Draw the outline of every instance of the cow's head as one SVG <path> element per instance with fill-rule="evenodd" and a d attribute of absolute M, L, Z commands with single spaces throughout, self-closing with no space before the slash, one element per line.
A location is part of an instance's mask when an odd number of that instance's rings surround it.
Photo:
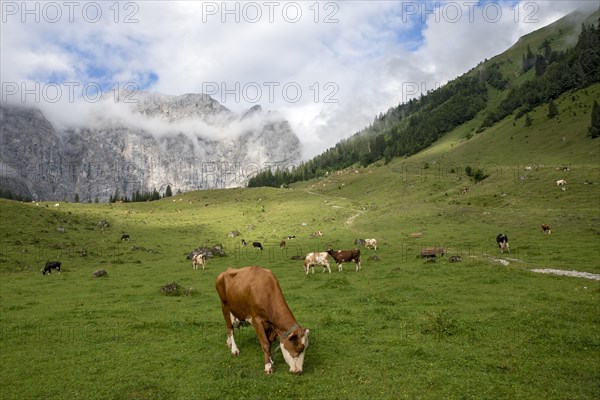
<path fill-rule="evenodd" d="M 292 373 L 298 374 L 302 373 L 305 351 L 308 346 L 308 338 L 310 331 L 308 329 L 297 326 L 294 330 L 285 337 L 280 339 L 280 347 L 285 360 L 289 366 Z"/>

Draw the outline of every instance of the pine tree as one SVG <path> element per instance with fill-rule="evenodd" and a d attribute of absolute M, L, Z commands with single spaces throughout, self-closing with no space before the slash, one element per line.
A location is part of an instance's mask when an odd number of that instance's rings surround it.
<path fill-rule="evenodd" d="M 542 76 L 545 72 L 547 67 L 547 63 L 545 58 L 541 55 L 537 55 L 535 61 L 535 72 L 537 77 L 538 77 Z"/>
<path fill-rule="evenodd" d="M 109 201 L 109 203 L 115 203 L 121 200 L 121 199 L 118 187 L 117 189 L 116 187 L 114 195 L 110 196 Z"/>
<path fill-rule="evenodd" d="M 74 203 L 78 203 L 80 202 L 80 198 L 78 193 L 76 193 L 74 197 Z"/>
<path fill-rule="evenodd" d="M 171 197 L 172 195 L 172 190 L 170 185 L 167 185 L 165 192 L 164 198 L 165 197 Z"/>
<path fill-rule="evenodd" d="M 558 109 L 556 105 L 555 104 L 553 99 L 551 99 L 548 104 L 548 118 L 552 119 L 553 118 L 559 115 L 558 110 Z"/>
<path fill-rule="evenodd" d="M 544 51 L 544 57 L 548 60 L 551 56 L 552 50 L 549 42 L 547 38 L 546 38 L 540 48 L 541 49 Z"/>
<path fill-rule="evenodd" d="M 599 102 L 595 100 L 593 104 L 591 116 L 591 125 L 589 128 L 589 132 L 590 136 L 594 139 L 595 138 L 600 137 L 600 107 Z"/>
<path fill-rule="evenodd" d="M 534 65 L 535 61 L 535 58 L 533 54 L 529 45 L 527 47 L 527 51 L 526 55 L 523 55 L 522 62 L 522 69 L 523 73 L 525 73 L 531 69 Z"/>
<path fill-rule="evenodd" d="M 532 125 L 532 121 L 528 113 L 525 116 L 525 125 L 526 127 L 530 127 Z"/>

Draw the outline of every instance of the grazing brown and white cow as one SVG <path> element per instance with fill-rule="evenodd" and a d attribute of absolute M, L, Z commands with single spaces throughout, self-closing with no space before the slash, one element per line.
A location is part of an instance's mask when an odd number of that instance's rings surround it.
<path fill-rule="evenodd" d="M 330 274 L 331 272 L 330 265 L 328 260 L 329 254 L 326 252 L 311 252 L 306 255 L 304 262 L 304 269 L 306 274 L 308 274 L 309 268 L 313 267 L 312 268 L 312 272 L 314 275 L 314 265 L 319 265 L 323 266 L 323 273 L 326 269 Z"/>
<path fill-rule="evenodd" d="M 544 234 L 551 234 L 551 229 L 549 225 L 547 224 L 542 224 L 541 227 Z"/>
<path fill-rule="evenodd" d="M 284 249 L 286 246 L 286 242 L 285 240 L 281 240 L 279 244 L 280 245 L 280 249 Z"/>
<path fill-rule="evenodd" d="M 239 350 L 234 339 L 234 327 L 239 326 L 240 321 L 247 321 L 253 325 L 264 353 L 265 364 L 264 371 L 268 374 L 273 374 L 273 361 L 271 357 L 271 346 L 278 336 L 283 356 L 292 373 L 298 374 L 302 372 L 305 353 L 308 343 L 309 330 L 300 326 L 288 306 L 282 293 L 279 283 L 271 271 L 257 266 L 251 266 L 238 269 L 230 268 L 218 275 L 215 286 L 220 298 L 221 306 L 227 329 L 227 344 L 230 348 L 233 355 L 239 355 Z"/>
<path fill-rule="evenodd" d="M 365 239 L 365 247 L 375 249 L 373 250 L 377 250 L 377 240 L 373 238 L 369 239 Z"/>
<path fill-rule="evenodd" d="M 562 186 L 567 185 L 567 181 L 563 179 L 559 180 L 556 181 L 557 186 Z"/>
<path fill-rule="evenodd" d="M 360 254 L 360 249 L 346 250 L 336 250 L 328 249 L 326 252 L 333 257 L 336 262 L 338 266 L 338 271 L 340 272 L 344 271 L 342 265 L 344 261 L 354 261 L 356 266 L 356 271 L 359 271 L 361 269 Z"/>
<path fill-rule="evenodd" d="M 510 252 L 508 238 L 508 236 L 502 233 L 497 235 L 496 240 L 499 247 L 500 252 L 502 255 L 505 249 L 509 254 Z"/>
<path fill-rule="evenodd" d="M 198 265 L 202 265 L 202 269 L 205 270 L 206 261 L 206 257 L 203 253 L 193 254 L 192 260 L 193 270 L 198 269 Z"/>

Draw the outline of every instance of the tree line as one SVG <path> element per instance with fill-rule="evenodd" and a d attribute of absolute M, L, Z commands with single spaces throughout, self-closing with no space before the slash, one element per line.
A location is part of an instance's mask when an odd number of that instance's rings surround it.
<path fill-rule="evenodd" d="M 550 103 L 549 110 L 549 115 L 555 114 L 556 110 L 552 110 L 553 101 L 566 92 L 583 88 L 600 81 L 600 26 L 583 26 L 577 44 L 573 47 L 563 52 L 552 51 L 547 40 L 542 46 L 542 52 L 534 56 L 529 46 L 522 60 L 522 71 L 525 73 L 535 67 L 535 76 L 522 84 L 511 88 L 506 96 L 499 104 L 497 108 L 488 112 L 480 127 L 480 130 L 490 126 L 515 112 L 517 118 L 529 112 L 541 104 Z"/>
<path fill-rule="evenodd" d="M 147 192 L 141 192 L 137 190 L 129 197 L 121 195 L 117 187 L 114 194 L 109 197 L 109 203 L 124 202 L 143 202 L 159 200 L 162 198 L 170 197 L 173 195 L 172 190 L 170 185 L 167 185 L 164 195 L 162 197 L 160 194 L 155 188 L 151 191 Z"/>

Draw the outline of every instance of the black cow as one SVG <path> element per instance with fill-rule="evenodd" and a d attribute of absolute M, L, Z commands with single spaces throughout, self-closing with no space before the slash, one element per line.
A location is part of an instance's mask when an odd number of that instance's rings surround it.
<path fill-rule="evenodd" d="M 52 269 L 56 269 L 60 274 L 61 270 L 61 262 L 57 261 L 51 261 L 53 262 L 48 261 L 45 265 L 45 266 L 41 271 L 45 276 L 46 272 L 50 274 Z"/>
<path fill-rule="evenodd" d="M 505 250 L 510 254 L 509 244 L 507 235 L 501 233 L 497 235 L 496 240 L 499 247 L 500 252 L 502 255 L 504 250 Z"/>
<path fill-rule="evenodd" d="M 263 247 L 261 243 L 259 242 L 253 242 L 253 246 L 255 250 L 261 250 L 262 252 L 263 248 Z"/>
<path fill-rule="evenodd" d="M 130 238 L 129 234 L 128 234 L 125 233 L 121 235 L 121 240 L 124 241 L 129 241 L 129 236 Z"/>
<path fill-rule="evenodd" d="M 354 245 L 355 243 L 355 245 L 364 246 L 366 242 L 365 239 L 356 238 Z"/>
<path fill-rule="evenodd" d="M 246 246 L 247 244 L 248 243 L 244 240 L 246 239 L 241 239 L 241 244 L 242 246 Z"/>

